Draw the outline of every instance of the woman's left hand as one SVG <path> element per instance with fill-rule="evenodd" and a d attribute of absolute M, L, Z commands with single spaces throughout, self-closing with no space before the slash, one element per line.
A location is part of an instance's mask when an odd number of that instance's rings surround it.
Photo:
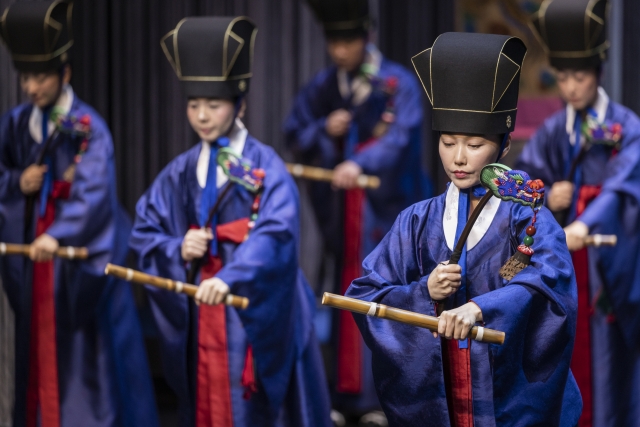
<path fill-rule="evenodd" d="M 438 332 L 432 332 L 433 336 L 437 338 L 439 334 L 448 339 L 455 339 L 457 340 L 466 339 L 470 331 L 475 323 L 483 320 L 482 313 L 478 305 L 472 302 L 469 302 L 457 308 L 447 311 L 443 311 L 439 317 Z"/>
<path fill-rule="evenodd" d="M 212 277 L 214 278 L 207 279 L 201 282 L 194 298 L 197 304 L 217 305 L 223 302 L 230 289 L 226 283 L 217 277 Z"/>
<path fill-rule="evenodd" d="M 589 235 L 589 230 L 587 225 L 580 221 L 575 221 L 564 228 L 568 249 L 573 252 L 582 249 L 585 245 L 585 238 Z"/>

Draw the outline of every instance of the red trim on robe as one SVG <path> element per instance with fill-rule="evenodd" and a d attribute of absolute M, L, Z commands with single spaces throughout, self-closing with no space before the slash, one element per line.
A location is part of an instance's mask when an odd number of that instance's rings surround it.
<path fill-rule="evenodd" d="M 202 304 L 199 309 L 198 350 L 197 382 L 196 393 L 196 418 L 198 427 L 233 427 L 233 422 L 227 339 L 225 306 L 222 304 L 214 306 Z M 249 219 L 244 218 L 216 226 L 217 237 L 219 242 L 228 241 L 239 244 L 243 242 L 249 230 Z M 245 398 L 248 399 L 257 389 L 253 368 L 252 346 L 248 345 L 244 369 L 242 376 L 242 385 L 246 387 Z M 203 266 L 201 270 L 201 280 L 205 280 L 214 276 L 223 266 L 221 257 L 209 255 L 209 259 Z"/>
<path fill-rule="evenodd" d="M 579 387 L 583 401 L 583 410 L 578 426 L 583 427 L 590 427 L 592 423 L 592 373 L 590 317 L 592 310 L 590 302 L 589 279 L 589 264 L 587 247 L 572 253 L 578 291 L 578 307 L 576 335 L 571 366 L 571 370 Z M 579 190 L 575 213 L 578 217 L 582 214 L 590 202 L 594 200 L 601 192 L 601 186 L 594 186 L 582 185 Z"/>
<path fill-rule="evenodd" d="M 53 261 L 33 262 L 32 295 L 29 359 L 29 367 L 26 408 L 27 412 L 26 427 L 36 427 L 37 421 L 38 407 L 40 407 L 41 421 L 41 427 L 60 427 L 60 407 L 57 356 L 56 333 L 54 265 Z M 56 180 L 53 184 L 52 193 L 48 199 L 44 216 L 36 219 L 36 237 L 43 235 L 55 220 L 55 200 L 60 199 L 68 199 L 70 191 L 70 183 Z"/>
<path fill-rule="evenodd" d="M 473 427 L 474 423 L 473 418 L 472 378 L 471 374 L 470 351 L 471 344 L 468 338 L 468 348 L 459 348 L 458 340 L 453 340 L 441 339 L 442 350 L 443 368 L 445 380 L 445 386 L 450 422 L 452 427 Z"/>
<path fill-rule="evenodd" d="M 339 314 L 338 358 L 337 365 L 337 391 L 341 393 L 360 394 L 362 389 L 362 353 L 360 333 L 351 313 L 342 309 Z M 361 275 L 362 220 L 365 195 L 365 191 L 361 189 L 345 190 L 344 248 L 344 264 L 342 272 L 341 289 L 341 294 L 345 294 L 352 281 Z"/>

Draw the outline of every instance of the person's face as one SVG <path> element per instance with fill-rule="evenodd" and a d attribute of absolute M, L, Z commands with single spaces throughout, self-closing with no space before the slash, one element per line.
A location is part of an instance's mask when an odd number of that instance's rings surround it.
<path fill-rule="evenodd" d="M 335 65 L 339 68 L 351 72 L 355 71 L 363 63 L 365 53 L 366 39 L 362 37 L 355 37 L 357 38 L 343 39 L 329 39 L 327 42 L 327 49 L 330 56 Z"/>
<path fill-rule="evenodd" d="M 234 119 L 234 103 L 230 100 L 225 99 L 203 98 L 193 98 L 188 100 L 187 107 L 187 114 L 190 125 L 203 141 L 212 142 L 222 136 L 231 129 Z M 244 113 L 244 101 L 238 114 L 238 118 L 242 118 Z"/>
<path fill-rule="evenodd" d="M 564 70 L 557 70 L 556 75 L 561 98 L 576 110 L 582 110 L 588 107 L 594 103 L 597 97 L 598 81 L 597 71 L 595 69 L 583 70 L 573 70 L 568 69 Z"/>
<path fill-rule="evenodd" d="M 500 147 L 500 137 L 496 135 L 488 136 L 473 135 L 467 134 L 443 134 L 440 136 L 439 145 L 439 152 L 442 163 L 446 173 L 450 180 L 460 189 L 468 189 L 475 185 L 480 183 L 480 174 L 483 167 L 496 161 Z M 511 139 L 509 136 L 501 158 L 509 152 Z"/>
<path fill-rule="evenodd" d="M 22 89 L 32 103 L 39 108 L 44 108 L 54 104 L 60 95 L 63 85 L 70 81 L 71 71 L 69 66 L 65 66 L 62 77 L 58 71 L 53 71 L 42 73 L 20 73 L 20 83 Z"/>

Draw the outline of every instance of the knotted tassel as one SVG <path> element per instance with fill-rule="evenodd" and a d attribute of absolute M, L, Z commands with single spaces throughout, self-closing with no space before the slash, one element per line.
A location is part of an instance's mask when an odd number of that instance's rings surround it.
<path fill-rule="evenodd" d="M 534 251 L 531 247 L 534 241 L 533 237 L 536 233 L 536 228 L 535 226 L 537 210 L 534 209 L 534 214 L 531 225 L 526 228 L 526 235 L 523 240 L 523 244 L 519 245 L 515 253 L 501 268 L 499 272 L 501 277 L 509 281 L 516 275 L 530 264 L 531 257 L 534 253 Z"/>

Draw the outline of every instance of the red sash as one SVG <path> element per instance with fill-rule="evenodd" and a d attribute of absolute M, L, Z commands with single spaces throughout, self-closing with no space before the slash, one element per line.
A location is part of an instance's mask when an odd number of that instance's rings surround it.
<path fill-rule="evenodd" d="M 29 366 L 26 409 L 27 413 L 27 427 L 36 427 L 38 408 L 40 408 L 42 427 L 60 427 L 60 406 L 57 361 L 54 284 L 54 274 L 53 261 L 33 263 L 32 294 L 29 359 Z M 37 217 L 36 226 L 36 237 L 44 234 L 54 221 L 55 217 L 55 199 L 68 199 L 70 190 L 70 183 L 63 181 L 54 181 L 52 195 L 48 198 L 44 217 Z"/>
<path fill-rule="evenodd" d="M 225 306 L 221 304 L 216 306 L 201 304 L 199 309 L 198 354 L 196 404 L 196 418 L 198 427 L 232 427 L 233 425 L 227 339 Z M 216 226 L 218 241 L 240 243 L 244 241 L 249 229 L 249 219 L 245 218 Z M 251 393 L 257 391 L 253 367 L 252 348 L 248 346 L 242 378 L 242 383 L 246 390 L 244 398 L 249 398 Z M 201 270 L 201 280 L 205 280 L 214 276 L 222 267 L 222 261 L 220 257 L 210 257 Z"/>
<path fill-rule="evenodd" d="M 459 348 L 458 341 L 442 339 L 442 354 L 445 385 L 450 421 L 452 427 L 473 427 L 474 423 L 473 418 L 472 380 L 470 358 L 470 349 L 471 343 L 467 338 L 468 348 Z"/>
<path fill-rule="evenodd" d="M 339 324 L 337 374 L 337 392 L 344 393 L 359 394 L 362 389 L 362 354 L 360 333 L 351 313 L 342 309 L 339 314 Z M 361 189 L 345 190 L 344 248 L 344 263 L 341 282 L 341 294 L 345 294 L 352 281 L 361 276 L 361 263 L 360 254 L 362 243 L 362 220 L 365 192 Z"/>
<path fill-rule="evenodd" d="M 571 365 L 571 369 L 578 385 L 583 399 L 583 410 L 578 426 L 583 427 L 588 427 L 592 425 L 592 376 L 590 330 L 590 315 L 592 311 L 589 294 L 589 265 L 587 247 L 575 252 L 572 255 L 578 290 L 578 309 L 576 335 Z M 576 216 L 581 215 L 588 205 L 592 201 L 601 193 L 601 186 L 594 186 L 582 185 L 579 190 L 576 208 Z"/>

